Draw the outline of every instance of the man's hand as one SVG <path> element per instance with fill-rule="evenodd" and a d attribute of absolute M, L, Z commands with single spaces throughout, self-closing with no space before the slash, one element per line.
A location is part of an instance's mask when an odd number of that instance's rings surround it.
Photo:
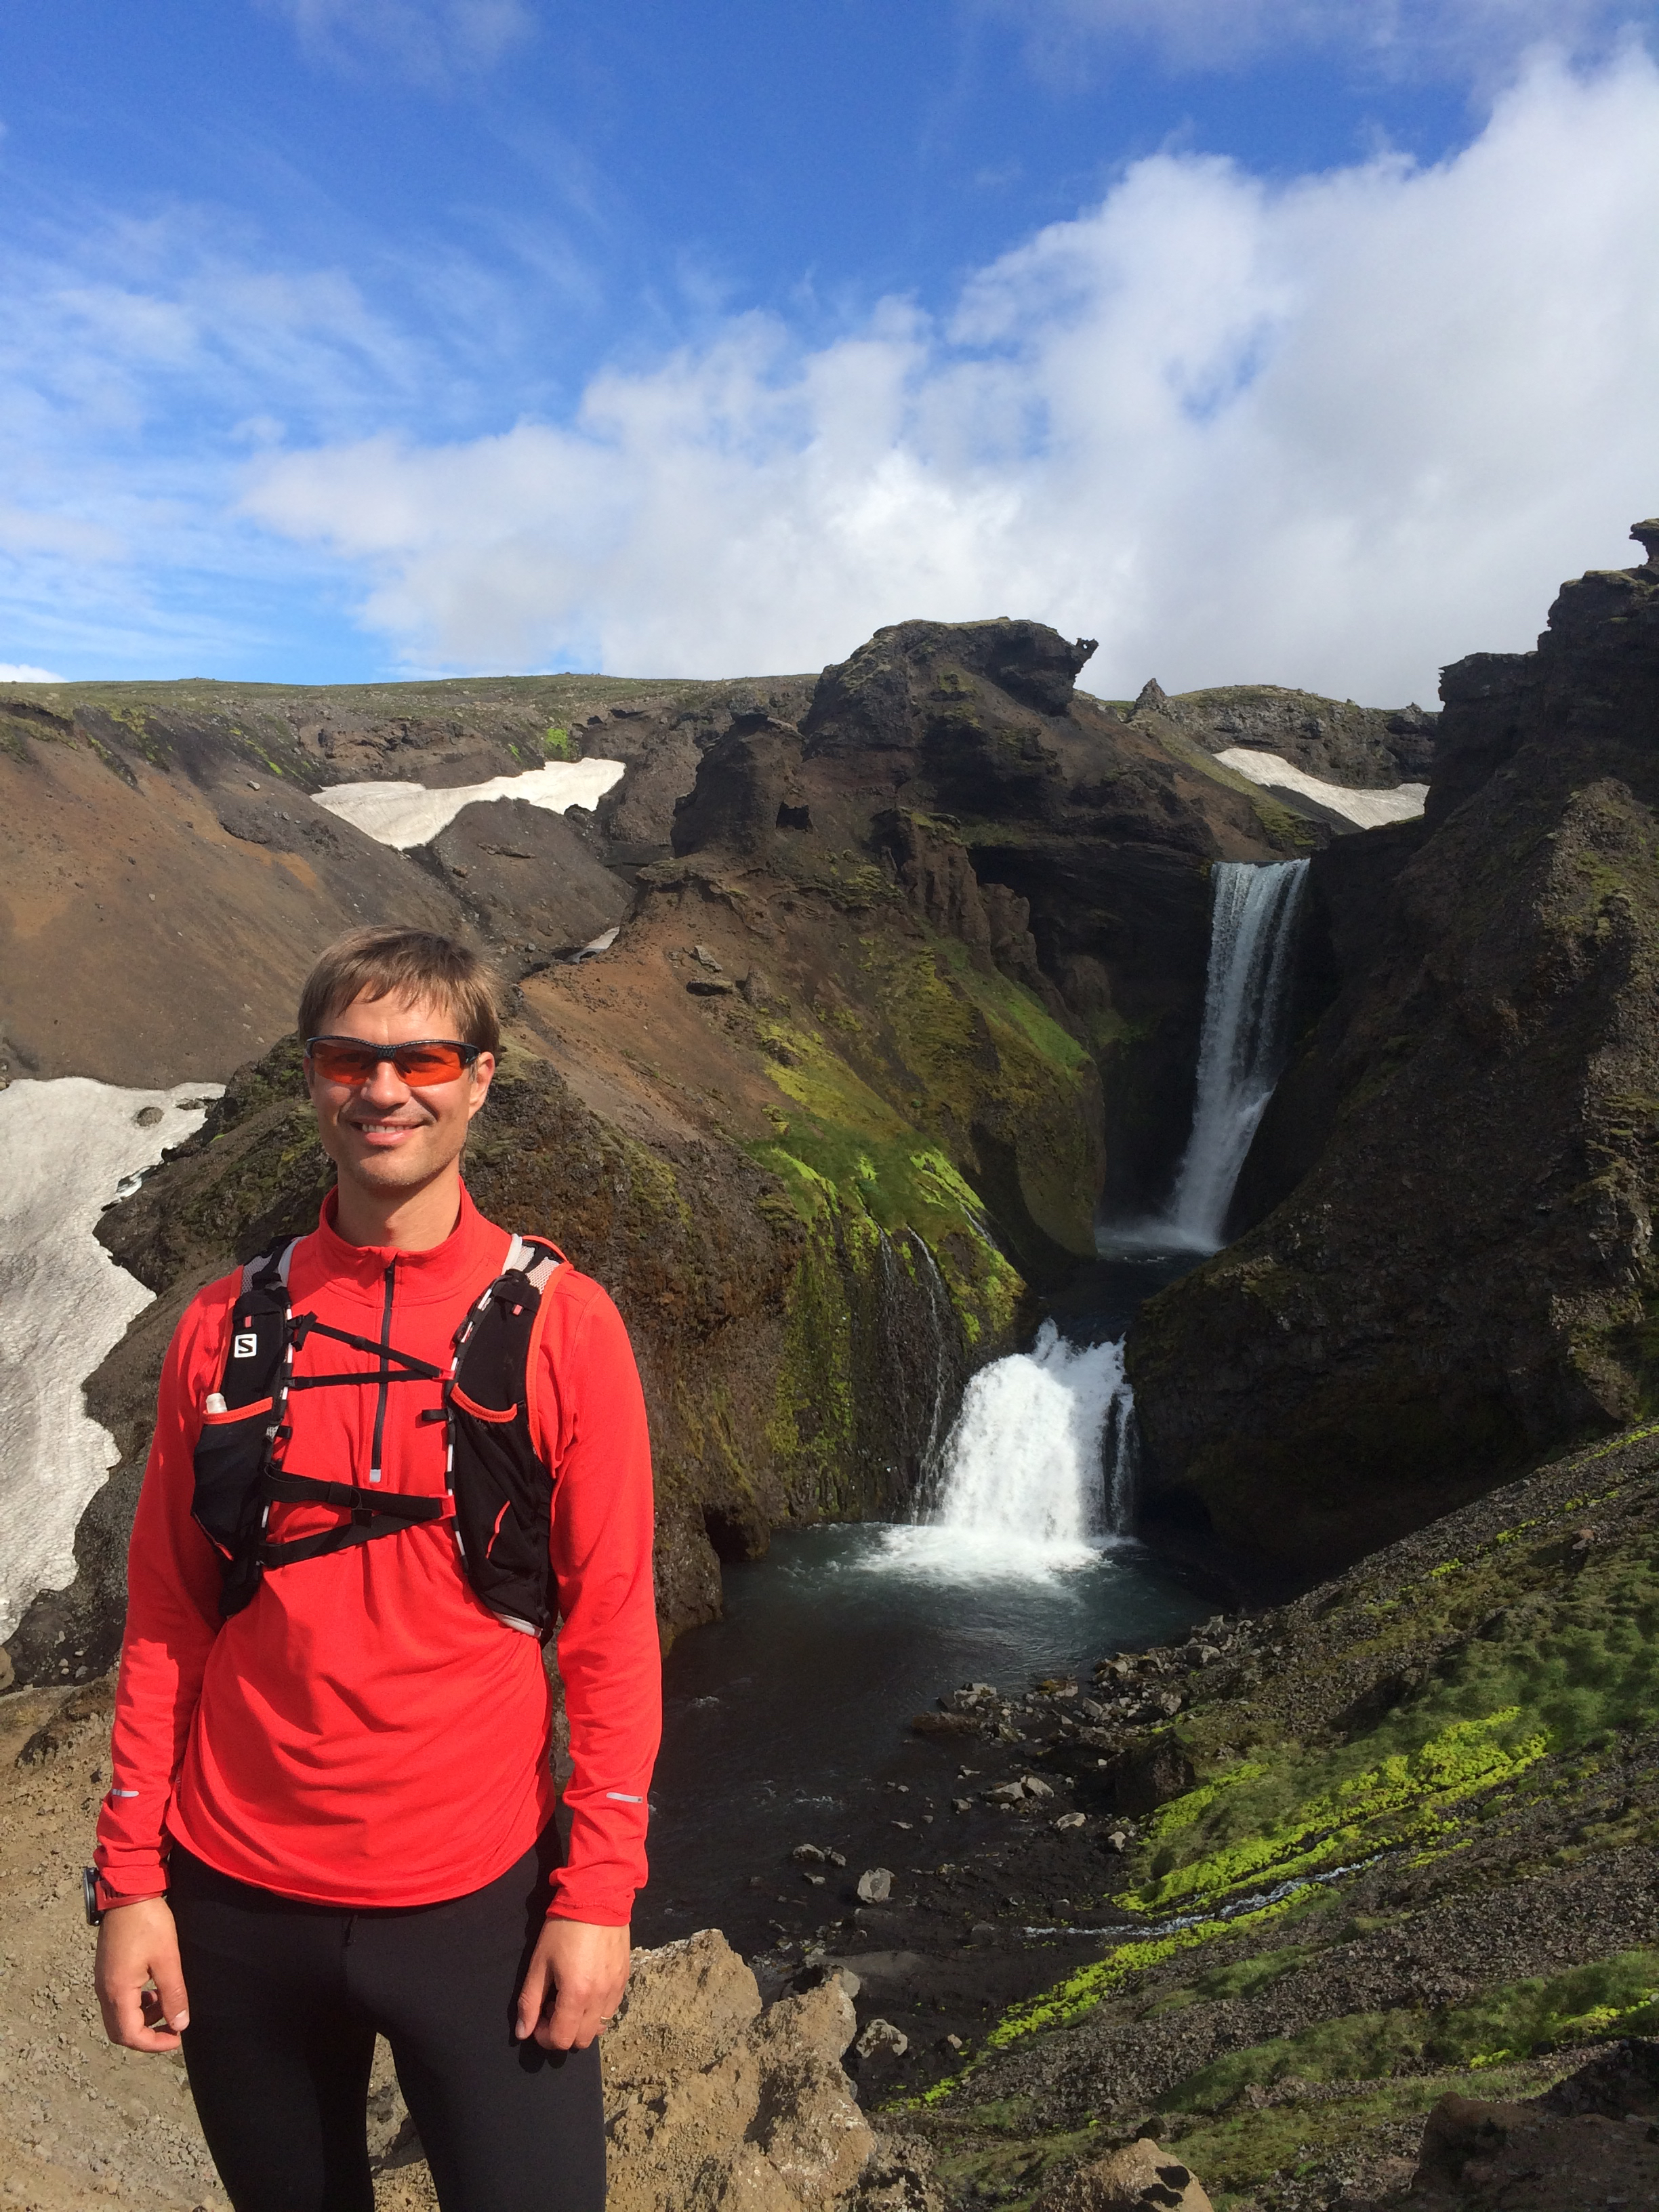
<path fill-rule="evenodd" d="M 113 2044 L 144 2052 L 166 2053 L 179 2049 L 179 2032 L 188 2025 L 188 2006 L 173 1917 L 164 1898 L 154 1898 L 106 1910 L 99 1931 L 94 1972 L 95 1986 L 106 2035 Z"/>
<path fill-rule="evenodd" d="M 532 2037 L 548 2050 L 586 2049 L 608 2024 L 622 1998 L 629 1974 L 630 1941 L 629 1928 L 602 1926 L 554 1917 L 546 1922 L 531 1959 L 519 1998 L 516 2032 L 520 2040 Z"/>

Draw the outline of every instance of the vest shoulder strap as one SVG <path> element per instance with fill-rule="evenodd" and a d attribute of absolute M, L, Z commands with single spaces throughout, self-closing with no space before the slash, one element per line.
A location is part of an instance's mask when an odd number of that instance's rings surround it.
<path fill-rule="evenodd" d="M 279 1288 L 285 1296 L 287 1292 L 293 1255 L 300 1237 L 279 1239 L 245 1263 L 241 1273 L 241 1293 L 245 1297 L 257 1287 L 268 1291 Z"/>
<path fill-rule="evenodd" d="M 545 1292 L 567 1256 L 548 1240 L 514 1235 L 501 1273 L 475 1304 L 457 1334 L 455 1365 L 447 1395 L 455 1537 L 468 1579 L 480 1599 L 507 1626 L 539 1636 L 550 1632 L 557 1612 L 550 1551 L 554 1474 L 538 1455 L 528 1416 L 529 1368 Z"/>

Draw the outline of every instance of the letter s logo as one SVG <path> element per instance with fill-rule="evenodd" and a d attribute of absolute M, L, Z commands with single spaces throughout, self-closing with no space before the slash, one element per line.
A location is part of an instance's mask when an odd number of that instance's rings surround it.
<path fill-rule="evenodd" d="M 258 1356 L 258 1338 L 256 1334 L 241 1334 L 234 1336 L 233 1343 L 233 1357 L 238 1358 Z"/>

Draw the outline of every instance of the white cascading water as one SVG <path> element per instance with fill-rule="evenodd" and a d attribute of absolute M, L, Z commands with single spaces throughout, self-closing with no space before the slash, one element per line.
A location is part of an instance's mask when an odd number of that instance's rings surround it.
<path fill-rule="evenodd" d="M 1125 1376 L 1122 1340 L 1075 1348 L 1046 1322 L 1031 1352 L 997 1360 L 972 1377 L 941 1456 L 936 1503 L 922 1524 L 890 1532 L 886 1555 L 892 1564 L 962 1576 L 1019 1576 L 1083 1565 L 1098 1557 L 1103 1540 L 1132 1528 L 1136 1445 L 1133 1394 Z M 1212 933 L 1191 1133 L 1164 1215 L 1113 1233 L 1112 1244 L 1127 1253 L 1218 1250 L 1234 1188 L 1282 1065 L 1296 921 L 1310 864 L 1300 860 L 1271 864 L 1218 863 L 1214 868 Z"/>
<path fill-rule="evenodd" d="M 1197 1069 L 1193 1126 L 1166 1215 L 1170 1245 L 1211 1253 L 1222 1247 L 1229 1206 L 1253 1139 L 1283 1067 L 1295 924 L 1309 868 L 1308 860 L 1270 864 L 1218 863 L 1212 870 L 1213 904 L 1205 1006 Z"/>
<path fill-rule="evenodd" d="M 1122 1343 L 1073 1347 L 1045 1322 L 1030 1354 L 1014 1354 L 988 1365 L 971 1378 L 944 1450 L 938 1500 L 925 1522 L 890 1532 L 887 1555 L 896 1564 L 967 1577 L 1023 1576 L 1087 1565 L 1098 1557 L 1103 1540 L 1127 1527 L 1133 1504 L 1132 1396 L 1124 1375 Z"/>

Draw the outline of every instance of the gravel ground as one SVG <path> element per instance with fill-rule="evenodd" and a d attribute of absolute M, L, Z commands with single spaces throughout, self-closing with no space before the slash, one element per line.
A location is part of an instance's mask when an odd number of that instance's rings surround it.
<path fill-rule="evenodd" d="M 107 1692 L 100 1685 L 71 1701 L 84 1717 L 58 1725 L 52 1756 L 19 1765 L 16 1753 L 64 1703 L 60 1691 L 23 1690 L 0 1699 L 0 2160 L 4 2203 L 24 2212 L 82 2212 L 91 2203 L 145 2208 L 143 2212 L 229 2212 L 198 2128 L 180 2057 L 154 2057 L 113 2048 L 106 2042 L 90 1982 L 94 1940 L 82 1917 L 80 1872 L 92 1848 L 94 1816 L 107 1778 Z"/>

